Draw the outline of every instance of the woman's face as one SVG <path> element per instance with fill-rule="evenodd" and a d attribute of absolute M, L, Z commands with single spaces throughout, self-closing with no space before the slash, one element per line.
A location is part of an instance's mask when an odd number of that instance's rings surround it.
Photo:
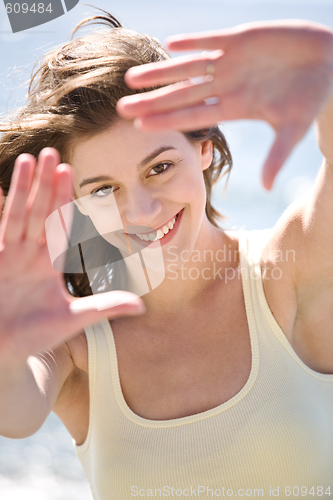
<path fill-rule="evenodd" d="M 212 141 L 192 143 L 181 133 L 173 131 L 150 133 L 138 131 L 131 122 L 120 120 L 107 130 L 73 147 L 71 157 L 71 163 L 74 170 L 74 185 L 77 198 L 76 202 L 80 211 L 91 218 L 98 232 L 108 241 L 127 254 L 140 250 L 149 245 L 155 245 L 151 242 L 157 237 L 163 251 L 172 244 L 176 251 L 194 248 L 205 213 L 206 193 L 202 171 L 210 166 L 212 159 Z M 174 225 L 173 219 L 179 214 Z"/>

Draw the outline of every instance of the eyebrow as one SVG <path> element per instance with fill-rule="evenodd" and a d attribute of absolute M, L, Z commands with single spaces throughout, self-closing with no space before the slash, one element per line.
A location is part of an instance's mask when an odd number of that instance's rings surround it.
<path fill-rule="evenodd" d="M 166 151 L 173 150 L 177 149 L 176 148 L 172 146 L 162 146 L 154 151 L 142 160 L 138 166 L 137 170 L 139 170 L 145 165 L 161 154 Z M 114 180 L 110 177 L 105 175 L 100 175 L 102 176 L 91 177 L 84 179 L 79 185 L 80 188 L 88 184 L 95 183 L 103 181 L 112 181 Z"/>

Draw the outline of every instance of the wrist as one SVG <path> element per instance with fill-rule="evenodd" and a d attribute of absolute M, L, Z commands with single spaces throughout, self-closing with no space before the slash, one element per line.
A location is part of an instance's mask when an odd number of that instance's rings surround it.
<path fill-rule="evenodd" d="M 27 375 L 28 371 L 29 371 L 28 360 L 23 361 L 13 360 L 11 361 L 7 359 L 5 360 L 0 360 L 0 393 L 16 386 L 22 382 Z"/>

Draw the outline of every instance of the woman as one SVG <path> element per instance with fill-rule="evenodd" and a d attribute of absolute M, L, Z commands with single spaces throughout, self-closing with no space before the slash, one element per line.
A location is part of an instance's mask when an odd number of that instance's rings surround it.
<path fill-rule="evenodd" d="M 109 15 L 95 17 L 114 28 L 82 37 L 47 55 L 31 86 L 29 102 L 8 124 L 1 140 L 1 183 L 7 197 L 0 228 L 1 364 L 0 433 L 6 437 L 22 438 L 35 433 L 53 410 L 69 430 L 96 499 L 127 499 L 136 496 L 298 496 L 331 496 L 333 387 L 331 312 L 331 213 L 331 142 L 332 34 L 327 28 L 309 23 L 287 23 L 236 28 L 226 35 L 224 53 L 197 56 L 176 63 L 168 60 L 158 41 L 124 29 Z M 231 157 L 223 135 L 214 124 L 221 119 L 243 117 L 264 118 L 275 127 L 278 137 L 265 171 L 267 188 L 286 155 L 316 117 L 319 142 L 325 158 L 311 199 L 292 204 L 273 229 L 251 233 L 227 231 L 217 225 L 217 213 L 210 204 L 211 187 L 223 168 L 231 169 Z M 69 239 L 77 244 L 82 270 L 59 252 L 68 288 L 54 263 L 52 246 L 61 235 L 45 234 L 44 221 L 61 208 L 64 227 L 69 227 L 71 199 L 75 199 L 80 235 Z M 94 251 L 81 245 L 89 240 L 89 220 L 102 238 L 97 254 L 105 243 L 119 250 L 118 260 L 94 262 Z M 187 81 L 146 94 L 124 88 L 123 77 L 131 66 L 160 61 L 159 66 L 133 70 L 125 76 L 130 85 L 146 88 L 208 73 L 199 86 Z M 146 292 L 151 264 L 144 251 L 160 251 L 163 256 L 165 278 Z M 113 290 L 113 264 L 124 259 L 125 287 Z M 229 95 L 224 88 L 224 59 L 229 55 Z M 204 48 L 215 48 L 216 35 L 207 35 Z M 255 53 L 249 68 L 243 59 L 245 50 Z M 135 125 L 147 129 L 153 124 L 153 134 L 136 128 L 132 118 L 140 116 Z M 220 97 L 219 105 L 202 102 L 209 97 Z M 165 112 L 162 116 L 150 117 L 152 109 Z M 129 292 L 144 295 L 145 314 L 140 299 Z M 311 104 L 303 100 L 307 92 L 314 96 Z M 113 224 L 118 214 L 122 225 Z M 242 82 L 248 71 L 248 86 Z M 101 266 L 109 271 L 99 276 Z"/>

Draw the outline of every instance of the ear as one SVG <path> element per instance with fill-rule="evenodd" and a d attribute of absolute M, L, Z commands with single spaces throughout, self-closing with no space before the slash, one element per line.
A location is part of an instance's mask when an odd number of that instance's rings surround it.
<path fill-rule="evenodd" d="M 202 142 L 201 143 L 201 164 L 202 170 L 206 170 L 211 165 L 213 158 L 213 144 L 211 140 L 206 140 Z"/>

